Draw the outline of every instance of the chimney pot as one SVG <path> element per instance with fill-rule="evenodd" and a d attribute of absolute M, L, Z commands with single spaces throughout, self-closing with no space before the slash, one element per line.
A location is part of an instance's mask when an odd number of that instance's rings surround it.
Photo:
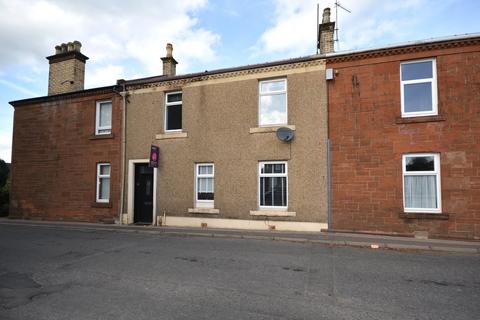
<path fill-rule="evenodd" d="M 173 47 L 171 43 L 167 43 L 166 48 L 166 57 L 172 57 L 172 55 Z"/>
<path fill-rule="evenodd" d="M 74 50 L 78 52 L 80 52 L 82 44 L 78 41 L 76 40 L 74 41 L 73 42 Z"/>
<path fill-rule="evenodd" d="M 74 50 L 74 46 L 73 42 L 68 42 L 67 45 L 67 51 L 69 52 Z"/>
<path fill-rule="evenodd" d="M 329 23 L 330 21 L 330 7 L 329 9 L 328 7 L 324 9 L 323 14 L 322 20 L 322 24 L 325 23 Z"/>
<path fill-rule="evenodd" d="M 58 46 L 55 46 L 55 54 L 59 54 L 62 53 L 62 47 L 60 45 L 56 45 Z"/>
<path fill-rule="evenodd" d="M 61 46 L 62 53 L 68 52 L 67 51 L 67 44 L 65 43 L 63 43 L 59 46 Z"/>

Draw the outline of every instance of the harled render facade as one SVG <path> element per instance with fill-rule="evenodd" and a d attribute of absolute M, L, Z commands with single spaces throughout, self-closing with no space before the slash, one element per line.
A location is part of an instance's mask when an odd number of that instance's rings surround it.
<path fill-rule="evenodd" d="M 300 58 L 177 76 L 172 44 L 168 44 L 163 62 L 163 75 L 135 80 L 118 80 L 115 86 L 83 90 L 86 57 L 80 51 L 81 43 L 75 42 L 57 46 L 55 54 L 47 58 L 50 64 L 48 96 L 10 102 L 15 107 L 12 159 L 11 217 L 33 219 L 95 221 L 173 226 L 310 231 L 330 230 L 473 239 L 480 239 L 480 68 L 480 34 L 464 35 L 368 50 L 333 53 L 333 23 L 326 8 L 319 30 L 319 54 Z M 159 148 L 158 167 L 149 167 L 152 146 Z"/>
<path fill-rule="evenodd" d="M 173 57 L 173 46 L 167 43 L 163 66 L 163 76 L 122 82 L 127 102 L 124 195 L 122 222 L 180 226 L 275 230 L 319 231 L 328 227 L 327 98 L 324 57 L 317 55 L 308 57 L 179 76 L 175 74 L 177 61 Z M 333 29 L 328 10 L 324 11 L 324 17 L 319 30 L 319 47 L 323 53 L 333 51 Z M 148 168 L 150 145 L 158 146 L 160 150 L 158 169 Z"/>
<path fill-rule="evenodd" d="M 127 173 L 124 223 L 140 222 L 182 226 L 208 226 L 217 227 L 319 231 L 327 226 L 327 127 L 325 65 L 323 58 L 309 57 L 278 62 L 181 76 L 170 75 L 126 82 L 128 101 L 126 147 Z M 159 168 L 143 175 L 150 175 L 153 185 L 146 181 L 153 195 L 144 215 L 138 203 L 137 181 L 144 181 L 140 172 L 148 161 L 151 144 L 160 147 Z M 276 130 L 281 127 L 289 128 L 294 134 L 293 140 L 287 142 L 277 139 Z"/>

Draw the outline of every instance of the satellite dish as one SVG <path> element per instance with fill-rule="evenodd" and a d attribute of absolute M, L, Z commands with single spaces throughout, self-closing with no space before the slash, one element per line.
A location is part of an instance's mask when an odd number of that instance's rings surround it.
<path fill-rule="evenodd" d="M 292 129 L 285 127 L 281 127 L 277 129 L 276 134 L 278 139 L 285 142 L 290 142 L 294 137 L 294 132 Z"/>

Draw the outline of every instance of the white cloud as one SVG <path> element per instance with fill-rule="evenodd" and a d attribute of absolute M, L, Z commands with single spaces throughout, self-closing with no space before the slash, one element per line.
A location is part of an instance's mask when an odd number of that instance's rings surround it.
<path fill-rule="evenodd" d="M 90 0 L 75 1 L 53 0 L 0 0 L 0 41 L 2 48 L 0 52 L 0 86 L 5 87 L 3 91 L 16 98 L 20 94 L 30 96 L 41 96 L 47 93 L 46 83 L 48 72 L 48 63 L 45 57 L 54 54 L 55 45 L 75 40 L 82 41 L 82 52 L 91 59 L 87 61 L 85 79 L 87 88 L 114 84 L 117 79 L 128 79 L 161 74 L 162 70 L 160 57 L 165 56 L 165 44 L 170 41 L 174 46 L 174 56 L 179 63 L 177 69 L 179 73 L 188 72 L 195 66 L 210 62 L 216 58 L 215 47 L 220 39 L 219 35 L 200 27 L 195 15 L 209 4 L 204 0 L 186 0 L 168 1 L 146 0 L 142 1 Z M 10 162 L 11 155 L 11 135 L 0 132 L 0 157 Z M 0 129 L 11 132 L 11 122 L 3 116 L 0 120 Z M 45 88 L 43 92 L 35 92 L 41 85 Z"/>
<path fill-rule="evenodd" d="M 198 63 L 210 62 L 216 57 L 214 48 L 220 39 L 217 34 L 199 27 L 194 13 L 208 5 L 206 0 L 158 1 L 152 0 L 127 2 L 110 0 L 104 1 L 85 0 L 81 1 L 41 0 L 32 1 L 22 0 L 13 1 L 7 0 L 0 0 L 0 42 L 4 49 L 0 51 L 0 70 L 15 65 L 30 65 L 34 74 L 37 69 L 44 74 L 47 63 L 44 57 L 54 53 L 54 46 L 64 42 L 79 40 L 83 43 L 82 52 L 90 57 L 86 67 L 86 76 L 87 86 L 107 85 L 114 84 L 116 79 L 121 78 L 127 79 L 134 75 L 148 76 L 162 74 L 160 57 L 165 55 L 165 44 L 170 41 L 174 46 L 174 57 L 179 61 L 178 72 L 190 71 L 189 67 Z M 136 68 L 118 67 L 132 63 Z M 21 11 L 22 18 L 18 19 Z"/>
<path fill-rule="evenodd" d="M 309 53 L 314 53 L 315 47 L 316 31 L 315 27 L 316 23 L 316 1 L 296 1 L 280 0 L 276 2 L 276 17 L 273 26 L 265 31 L 261 36 L 256 46 L 252 48 L 254 55 L 260 55 L 279 53 L 285 54 L 287 56 L 297 56 L 303 54 L 311 49 Z"/>
<path fill-rule="evenodd" d="M 98 87 L 104 85 L 114 84 L 115 79 L 120 79 L 124 77 L 124 67 L 117 65 L 108 65 L 104 66 L 100 66 L 91 71 L 86 73 L 85 80 L 87 87 Z"/>
<path fill-rule="evenodd" d="M 16 74 L 15 77 L 18 80 L 24 83 L 31 84 L 35 82 L 37 80 L 32 77 L 24 74 Z M 2 76 L 0 73 L 0 77 Z"/>
<path fill-rule="evenodd" d="M 339 46 L 340 50 L 371 47 L 375 43 L 386 37 L 392 42 L 397 42 L 408 34 L 416 32 L 414 26 L 419 20 L 419 15 L 411 15 L 412 11 L 426 6 L 426 0 L 411 0 L 399 1 L 389 0 L 385 1 L 365 0 L 359 1 L 345 0 L 340 3 L 351 11 L 350 13 L 338 8 Z M 275 16 L 272 26 L 263 32 L 255 46 L 251 48 L 254 56 L 265 55 L 298 56 L 316 53 L 316 14 L 317 0 L 300 0 L 296 1 L 278 0 L 275 3 Z M 324 7 L 331 7 L 331 21 L 335 21 L 335 13 L 334 0 L 323 1 L 320 10 L 320 22 Z"/>
<path fill-rule="evenodd" d="M 39 96 L 39 94 L 26 88 L 16 84 L 10 81 L 4 79 L 0 79 L 0 84 L 6 86 L 19 92 L 27 95 L 34 96 Z"/>
<path fill-rule="evenodd" d="M 12 136 L 10 135 L 4 134 L 0 134 L 0 159 L 1 159 L 8 163 L 11 162 L 11 152 L 12 140 Z"/>

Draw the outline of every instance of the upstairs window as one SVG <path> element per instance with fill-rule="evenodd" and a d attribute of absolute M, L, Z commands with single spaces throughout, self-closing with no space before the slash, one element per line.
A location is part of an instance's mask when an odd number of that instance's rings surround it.
<path fill-rule="evenodd" d="M 259 126 L 282 125 L 287 124 L 287 79 L 277 79 L 275 80 L 267 80 L 259 82 Z"/>
<path fill-rule="evenodd" d="M 166 94 L 165 109 L 165 132 L 171 131 L 169 132 L 176 131 L 182 131 L 182 92 L 172 92 Z"/>
<path fill-rule="evenodd" d="M 288 200 L 287 183 L 287 162 L 283 161 L 277 161 L 273 162 L 259 162 L 259 204 L 260 208 L 286 209 Z"/>
<path fill-rule="evenodd" d="M 401 97 L 402 117 L 409 117 L 435 115 L 438 115 L 437 106 L 437 90 L 436 67 L 436 63 L 435 59 L 428 59 L 401 63 L 400 67 L 401 79 Z"/>
<path fill-rule="evenodd" d="M 210 163 L 207 164 L 196 164 L 196 202 L 195 206 L 198 208 L 202 207 L 205 208 L 214 208 L 214 165 Z"/>
<path fill-rule="evenodd" d="M 111 134 L 112 122 L 112 104 L 111 100 L 107 100 L 103 101 L 97 101 L 96 106 L 96 125 L 95 134 L 98 135 Z"/>
<path fill-rule="evenodd" d="M 404 197 L 404 212 L 416 212 L 437 213 L 441 212 L 440 177 L 440 160 L 439 154 L 409 154 L 403 156 L 403 175 Z"/>
<path fill-rule="evenodd" d="M 109 202 L 110 188 L 110 163 L 97 163 L 97 179 L 96 198 L 96 202 L 103 202 L 101 203 Z"/>

